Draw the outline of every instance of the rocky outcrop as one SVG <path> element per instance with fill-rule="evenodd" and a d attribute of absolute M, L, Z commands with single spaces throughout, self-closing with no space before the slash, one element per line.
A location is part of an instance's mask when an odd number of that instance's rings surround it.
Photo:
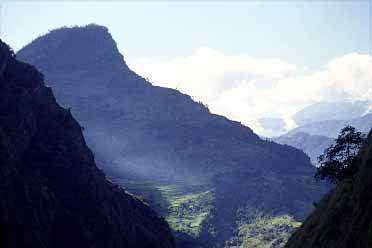
<path fill-rule="evenodd" d="M 44 86 L 43 75 L 30 65 L 16 60 L 15 56 L 4 43 L 0 41 L 0 196 L 0 247 L 18 248 L 27 247 L 48 247 L 53 248 L 82 247 L 170 248 L 174 247 L 172 235 L 166 222 L 156 215 L 154 211 L 140 201 L 127 194 L 123 190 L 107 181 L 103 172 L 96 167 L 93 154 L 87 146 L 82 133 L 82 128 L 69 112 L 57 104 L 50 88 Z"/>

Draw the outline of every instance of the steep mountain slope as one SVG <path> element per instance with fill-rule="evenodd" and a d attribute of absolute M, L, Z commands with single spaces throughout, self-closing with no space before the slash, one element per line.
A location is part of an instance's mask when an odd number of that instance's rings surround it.
<path fill-rule="evenodd" d="M 333 247 L 342 248 L 351 248 L 355 247 L 362 248 L 367 248 L 372 247 L 372 230 L 371 226 L 372 220 L 372 213 L 371 209 L 372 205 L 372 133 L 370 133 L 364 146 L 360 154 L 362 161 L 359 172 L 355 178 L 344 182 L 318 203 L 316 211 L 306 220 L 302 226 L 290 239 L 285 247 L 288 248 L 329 248 Z"/>
<path fill-rule="evenodd" d="M 283 144 L 289 145 L 297 148 L 303 151 L 310 157 L 311 161 L 314 165 L 317 165 L 318 161 L 317 159 L 319 155 L 323 154 L 324 150 L 328 147 L 334 142 L 334 138 L 324 136 L 316 135 L 312 135 L 302 132 L 297 132 L 295 133 L 285 134 L 281 136 L 272 138 L 272 140 L 278 143 Z"/>
<path fill-rule="evenodd" d="M 362 116 L 366 114 L 370 109 L 372 102 L 368 101 L 358 101 L 354 102 L 348 101 L 342 101 L 340 102 L 322 102 L 311 105 L 306 107 L 300 111 L 293 115 L 293 120 L 294 119 L 298 126 L 309 124 L 313 122 L 317 122 L 329 120 L 345 120 L 354 119 Z"/>
<path fill-rule="evenodd" d="M 0 40 L 0 185 L 0 247 L 18 248 L 27 247 L 132 247 L 155 248 L 174 247 L 172 235 L 166 222 L 157 216 L 154 211 L 116 186 L 105 180 L 105 176 L 95 165 L 93 154 L 86 145 L 82 133 L 82 129 L 69 112 L 57 104 L 50 88 L 44 86 L 43 75 L 30 65 L 16 60 L 14 55 L 4 43 Z"/>
<path fill-rule="evenodd" d="M 115 170 L 132 170 L 137 174 L 145 176 L 154 174 L 172 177 L 200 176 L 203 181 L 210 176 L 222 171 L 246 167 L 247 160 L 256 167 L 274 168 L 278 166 L 292 168 L 287 158 L 279 158 L 277 151 L 284 150 L 281 146 L 269 145 L 252 132 L 249 128 L 220 116 L 210 114 L 207 108 L 175 90 L 153 86 L 131 71 L 124 62 L 106 28 L 92 25 L 84 28 L 65 28 L 54 31 L 37 39 L 17 54 L 19 58 L 37 66 L 45 75 L 47 83 L 55 92 L 57 100 L 72 111 L 86 129 L 87 140 L 92 146 L 99 159 L 110 161 Z M 306 166 L 298 165 L 295 169 L 307 171 Z M 302 165 L 307 161 L 301 161 Z"/>
<path fill-rule="evenodd" d="M 286 134 L 291 135 L 295 133 L 302 132 L 307 133 L 313 135 L 318 135 L 332 137 L 336 137 L 341 129 L 346 126 L 349 125 L 353 126 L 362 132 L 367 133 L 369 132 L 372 126 L 372 114 L 366 114 L 364 116 L 348 120 L 330 120 L 315 122 L 301 126 L 291 130 Z"/>
<path fill-rule="evenodd" d="M 84 127 L 87 139 L 103 169 L 115 180 L 124 182 L 130 172 L 131 178 L 156 180 L 163 179 L 173 182 L 186 184 L 188 188 L 193 185 L 201 185 L 209 188 L 199 194 L 209 193 L 212 206 L 200 206 L 199 210 L 189 204 L 180 215 L 188 211 L 195 214 L 193 223 L 186 223 L 193 230 L 198 229 L 196 236 L 205 238 L 211 244 L 223 245 L 237 230 L 237 221 L 241 209 L 261 208 L 267 214 L 288 214 L 300 220 L 309 212 L 312 202 L 324 193 L 324 187 L 313 182 L 314 169 L 306 155 L 296 149 L 260 139 L 251 129 L 221 116 L 211 114 L 206 107 L 193 101 L 190 97 L 175 90 L 153 86 L 128 68 L 106 28 L 95 25 L 83 27 L 58 29 L 38 38 L 18 53 L 19 58 L 33 64 L 45 74 L 47 84 L 52 87 L 59 102 L 70 109 Z M 186 191 L 185 199 L 197 201 L 197 197 Z M 169 203 L 175 206 L 183 206 L 177 198 L 177 204 Z M 166 194 L 163 198 L 176 198 Z M 243 192 L 243 196 L 235 192 Z"/>

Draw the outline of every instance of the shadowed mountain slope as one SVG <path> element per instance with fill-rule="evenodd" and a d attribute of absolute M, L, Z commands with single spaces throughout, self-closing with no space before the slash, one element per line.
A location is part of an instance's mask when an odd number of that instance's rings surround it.
<path fill-rule="evenodd" d="M 362 248 L 367 248 L 372 247 L 372 230 L 371 226 L 372 220 L 372 147 L 372 133 L 370 133 L 360 153 L 362 160 L 359 173 L 354 178 L 343 182 L 332 192 L 322 199 L 317 205 L 317 209 L 306 220 L 299 230 L 295 232 L 286 245 L 285 248 L 351 248 L 355 247 Z"/>
<path fill-rule="evenodd" d="M 204 181 L 217 173 L 239 169 L 251 169 L 280 171 L 289 170 L 304 173 L 310 172 L 308 160 L 304 154 L 288 147 L 275 144 L 262 140 L 247 127 L 218 115 L 211 114 L 202 104 L 194 102 L 190 97 L 175 90 L 154 86 L 130 70 L 122 59 L 111 36 L 105 27 L 92 25 L 82 28 L 62 28 L 39 38 L 21 50 L 17 55 L 21 59 L 37 66 L 45 75 L 47 83 L 55 92 L 57 100 L 63 105 L 70 108 L 85 128 L 88 142 L 93 148 L 99 159 L 109 161 L 112 168 L 122 171 L 132 170 L 139 175 L 149 175 L 166 176 L 183 178 L 201 176 Z"/>
<path fill-rule="evenodd" d="M 249 128 L 224 117 L 212 114 L 203 104 L 194 102 L 191 97 L 176 90 L 154 86 L 129 69 L 116 47 L 115 43 L 105 27 L 90 25 L 84 27 L 62 28 L 38 38 L 17 53 L 20 59 L 33 64 L 45 74 L 47 84 L 53 88 L 57 99 L 63 106 L 68 107 L 85 128 L 85 135 L 101 166 L 111 177 L 118 178 L 128 177 L 129 172 L 132 176 L 154 180 L 162 178 L 173 181 L 181 181 L 187 184 L 209 184 L 214 196 L 212 215 L 200 220 L 204 229 L 200 232 L 210 241 L 222 244 L 231 236 L 236 228 L 238 211 L 248 205 L 252 208 L 259 208 L 268 213 L 277 214 L 285 213 L 299 219 L 304 218 L 311 208 L 311 203 L 324 193 L 324 187 L 313 182 L 314 169 L 309 159 L 303 152 L 291 147 L 262 140 Z M 213 228 L 216 235 L 209 235 Z"/>
<path fill-rule="evenodd" d="M 4 43 L 0 41 L 0 187 L 0 247 L 18 248 L 27 247 L 98 247 L 174 248 L 172 235 L 166 222 L 151 209 L 140 201 L 127 194 L 123 190 L 107 181 L 102 171 L 96 167 L 93 155 L 85 143 L 81 127 L 72 116 L 70 111 L 64 109 L 57 104 L 50 88 L 44 86 L 43 77 L 33 66 L 16 60 L 14 55 Z"/>

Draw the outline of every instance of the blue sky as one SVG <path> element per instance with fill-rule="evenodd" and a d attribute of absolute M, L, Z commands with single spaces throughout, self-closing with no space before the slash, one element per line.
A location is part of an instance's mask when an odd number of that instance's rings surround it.
<path fill-rule="evenodd" d="M 2 8 L 1 37 L 17 50 L 37 36 L 57 27 L 65 25 L 81 25 L 91 23 L 96 23 L 108 26 L 118 44 L 120 50 L 129 61 L 140 57 L 165 58 L 170 58 L 188 55 L 198 47 L 205 46 L 223 51 L 228 55 L 240 53 L 246 53 L 258 58 L 273 57 L 279 57 L 292 63 L 303 64 L 309 66 L 320 65 L 331 58 L 350 52 L 367 53 L 369 48 L 368 25 L 368 1 L 319 1 L 311 3 L 307 1 L 265 1 L 261 2 L 253 1 L 240 1 L 231 3 L 223 1 L 215 2 L 210 1 L 199 3 L 194 1 L 184 2 L 123 2 L 50 2 L 6 2 Z"/>
<path fill-rule="evenodd" d="M 372 57 L 368 55 L 371 45 L 369 19 L 370 6 L 368 1 L 334 1 L 330 0 L 318 1 L 293 0 L 285 1 L 246 1 L 233 2 L 225 1 L 212 2 L 180 1 L 169 2 L 143 1 L 131 2 L 127 1 L 115 2 L 108 1 L 84 2 L 6 2 L 1 7 L 1 38 L 17 50 L 38 36 L 58 27 L 95 23 L 108 27 L 126 61 L 133 70 L 143 76 L 148 77 L 153 84 L 177 89 L 208 105 L 211 111 L 242 122 L 261 135 L 271 136 L 279 134 L 264 129 L 260 123 L 260 118 L 271 117 L 284 119 L 288 130 L 296 126 L 292 115 L 306 106 L 319 102 L 369 100 L 372 108 Z"/>

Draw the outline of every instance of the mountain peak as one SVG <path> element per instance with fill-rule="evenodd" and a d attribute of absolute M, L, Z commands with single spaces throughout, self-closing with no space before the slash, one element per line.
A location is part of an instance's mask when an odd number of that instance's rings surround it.
<path fill-rule="evenodd" d="M 116 43 L 106 27 L 95 24 L 91 24 L 84 26 L 64 27 L 53 30 L 48 33 L 37 38 L 18 52 L 17 56 L 21 59 L 25 57 L 28 58 L 28 62 L 35 65 L 42 71 L 64 68 L 69 69 L 90 69 L 98 70 L 109 67 L 116 66 L 121 66 L 125 65 L 123 57 L 119 52 Z M 57 56 L 60 58 L 52 61 L 49 59 Z"/>

